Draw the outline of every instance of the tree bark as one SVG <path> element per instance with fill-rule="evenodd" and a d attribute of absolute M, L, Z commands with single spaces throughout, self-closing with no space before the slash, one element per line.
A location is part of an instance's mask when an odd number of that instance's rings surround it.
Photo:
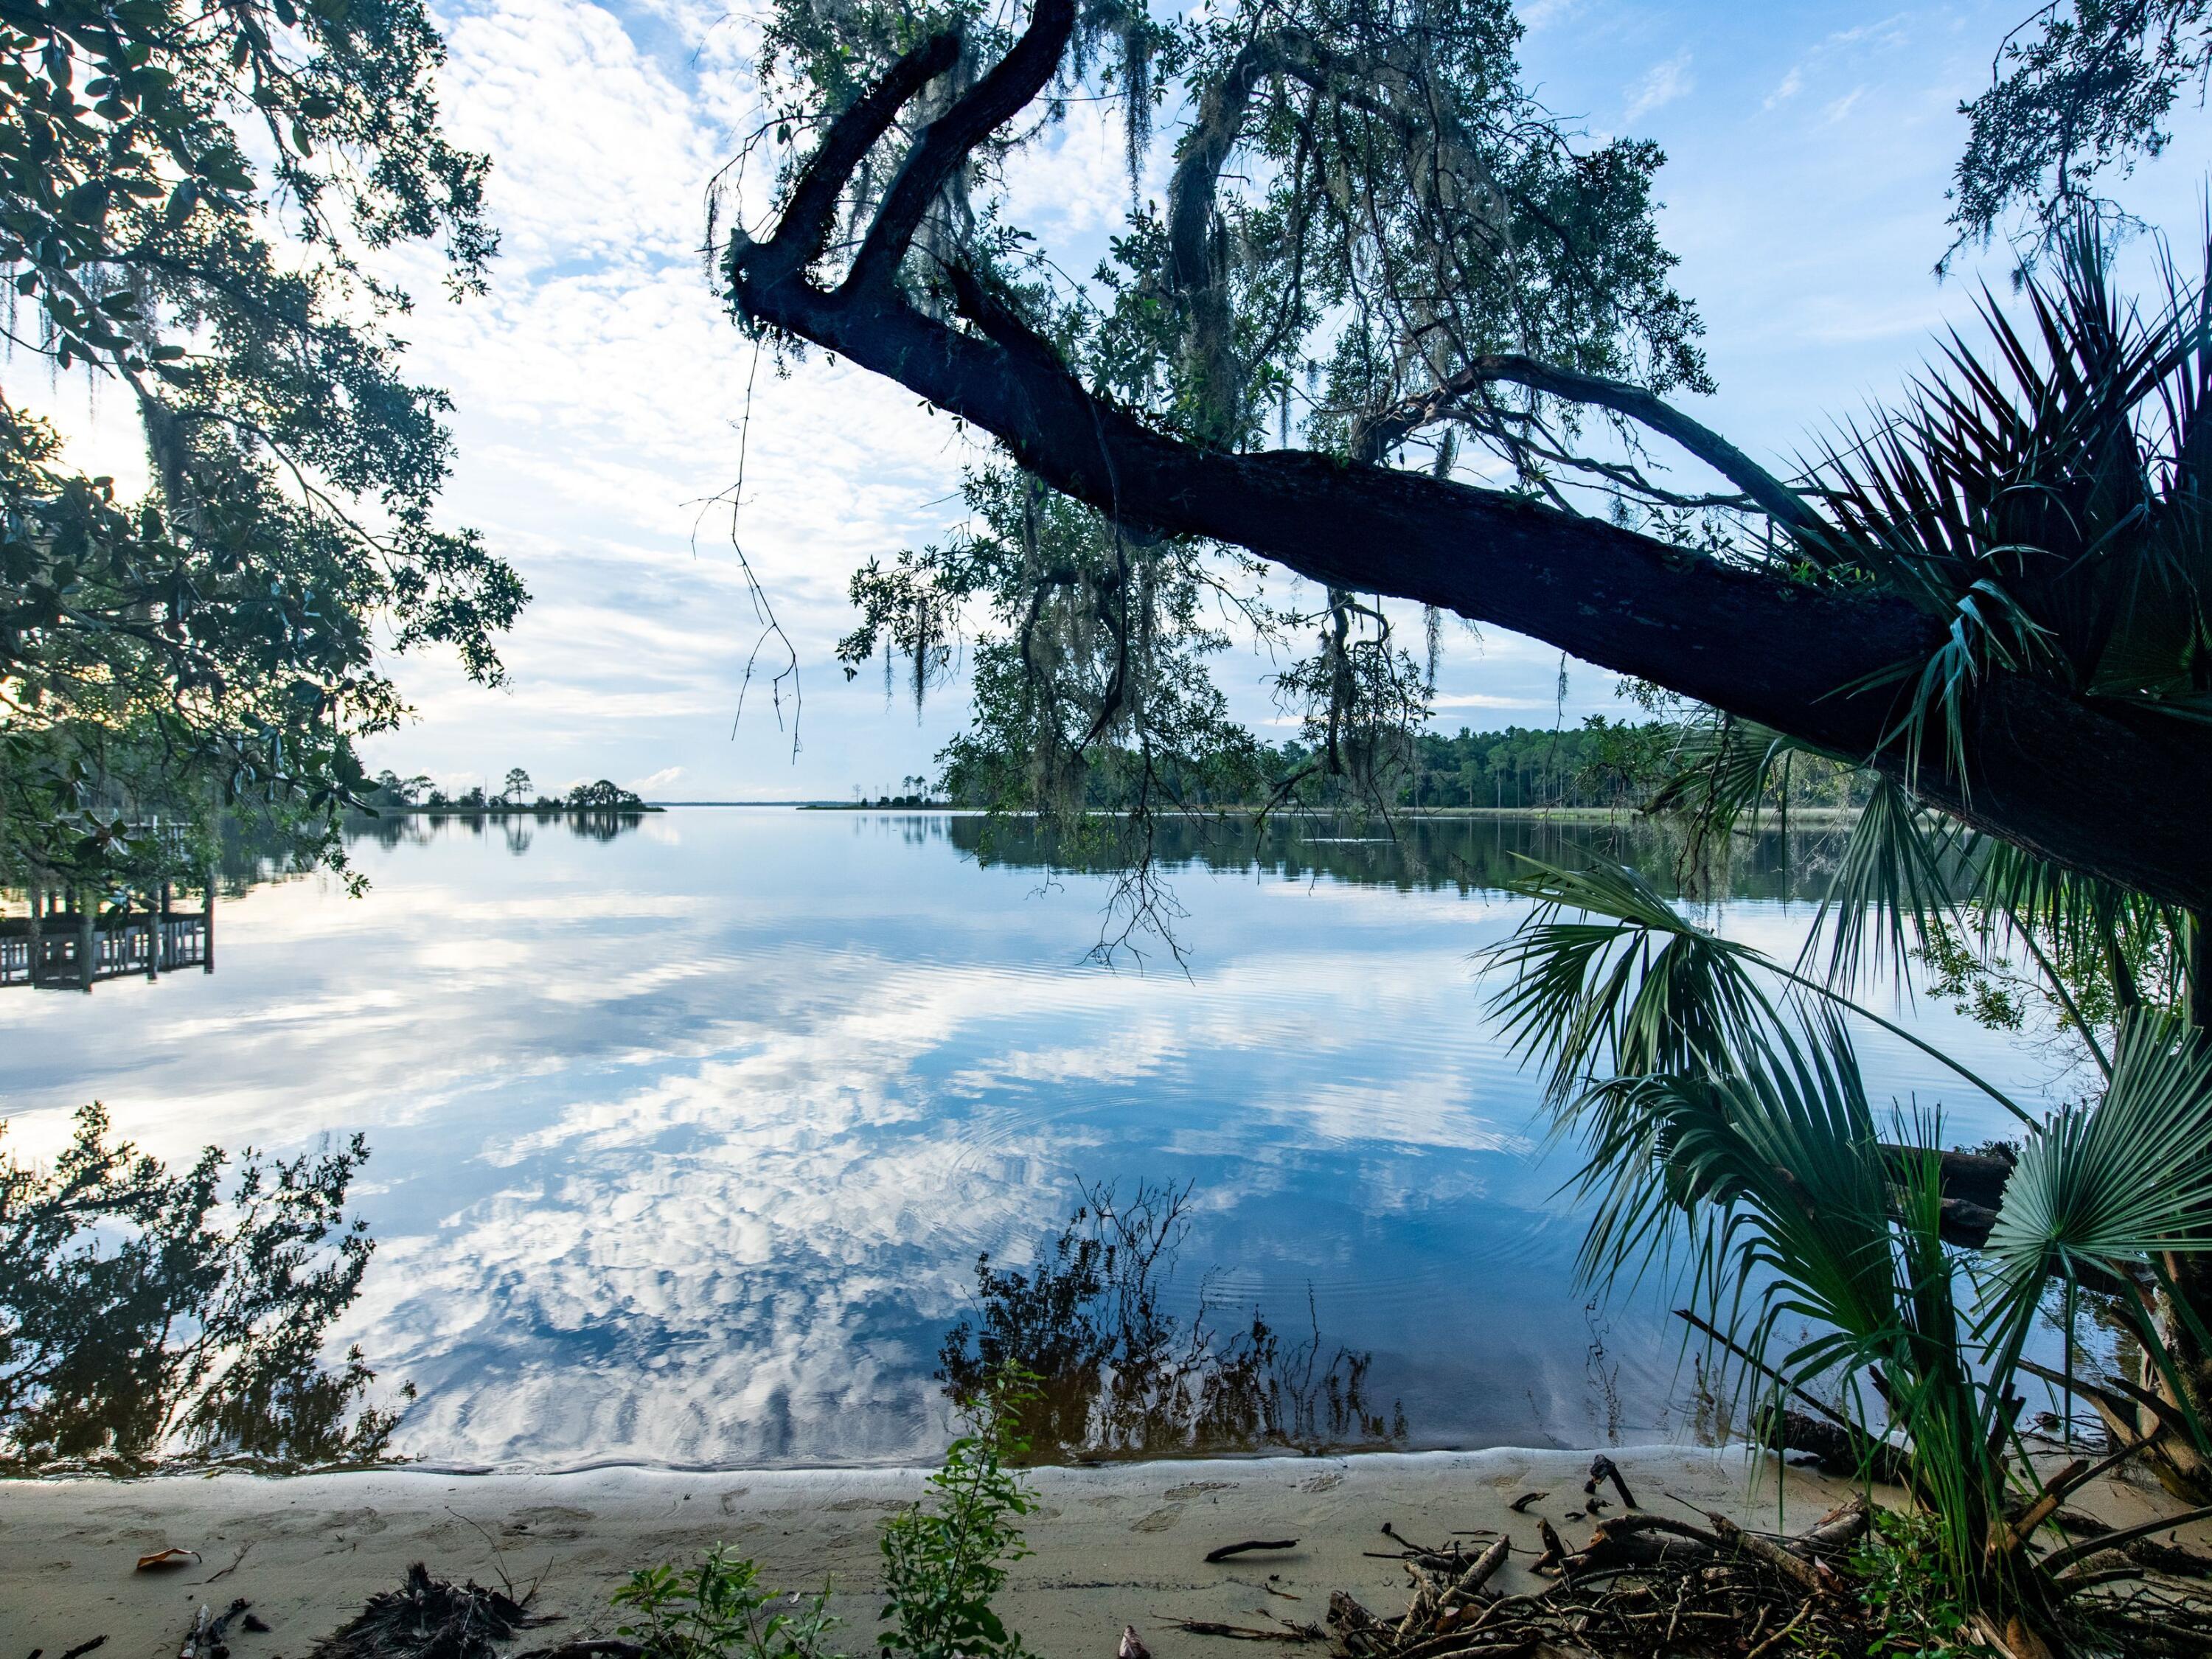
<path fill-rule="evenodd" d="M 917 50 L 833 125 L 770 240 L 734 238 L 726 264 L 732 300 L 740 317 L 847 356 L 994 434 L 1022 465 L 1066 494 L 1144 532 L 1231 543 L 1327 586 L 1398 597 L 1527 634 L 1598 665 L 1656 683 L 1838 754 L 1903 773 L 1893 694 L 1849 688 L 1928 655 L 1941 624 L 1896 597 L 1802 586 L 1774 571 L 1735 567 L 1504 493 L 1298 450 L 1232 453 L 1164 434 L 1083 386 L 1048 344 L 969 272 L 948 271 L 965 328 L 922 313 L 897 284 L 886 240 L 872 233 L 851 276 L 833 289 L 811 280 L 842 179 L 921 85 L 951 53 L 935 40 Z M 1930 748 L 1911 781 L 1921 794 L 1963 820 L 2046 859 L 2191 908 L 2212 903 L 2212 735 L 2178 720 L 2127 717 L 2027 677 L 1996 675 L 1974 699 L 1966 743 L 1971 774 L 1955 777 Z M 1029 31 L 986 82 L 953 106 L 915 146 L 892 198 L 911 204 L 930 185 L 914 167 L 948 166 L 1048 81 L 1073 18 L 1071 0 L 1038 0 Z"/>

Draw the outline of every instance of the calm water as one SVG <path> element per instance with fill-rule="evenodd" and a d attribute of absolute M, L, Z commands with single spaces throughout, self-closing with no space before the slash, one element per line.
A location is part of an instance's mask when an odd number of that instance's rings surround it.
<path fill-rule="evenodd" d="M 1086 1182 L 1189 1183 L 1189 1221 L 1166 1301 L 1234 1332 L 1257 1310 L 1291 1336 L 1372 1353 L 1364 1391 L 1414 1447 L 1646 1440 L 1687 1432 L 1688 1375 L 1656 1296 L 1590 1308 L 1572 1283 L 1581 1220 L 1557 1192 L 1571 1163 L 1544 1153 L 1534 1093 L 1487 1021 L 1474 954 L 1512 928 L 1524 906 L 1494 889 L 1516 849 L 1569 854 L 1601 833 L 1465 822 L 1423 827 L 1416 848 L 1305 831 L 1194 851 L 1174 876 L 1189 969 L 1093 963 L 1106 879 L 1042 870 L 1017 836 L 981 851 L 979 823 L 940 815 L 678 808 L 608 839 L 545 825 L 416 824 L 352 844 L 366 897 L 322 877 L 262 884 L 221 907 L 217 973 L 101 985 L 94 994 L 0 993 L 0 1106 L 18 1152 L 52 1153 L 82 1102 L 103 1099 L 120 1132 L 169 1157 L 210 1142 L 284 1152 L 361 1129 L 374 1153 L 356 1200 L 380 1243 L 363 1295 L 343 1327 L 387 1380 L 416 1385 L 398 1449 L 440 1463 L 547 1468 L 623 1459 L 685 1465 L 878 1462 L 930 1455 L 947 1432 L 936 1353 L 947 1328 L 977 1311 L 975 1257 L 1025 1263 L 1062 1227 Z M 1730 933 L 1794 952 L 1821 883 L 1811 841 L 1761 849 L 1717 920 Z M 2003 1128 L 1912 1050 L 1865 1038 L 1875 1093 L 1947 1102 L 1960 1141 Z M 2032 1079 L 2034 1068 L 1947 1012 L 1921 1007 L 1921 1028 L 2001 1081 Z"/>

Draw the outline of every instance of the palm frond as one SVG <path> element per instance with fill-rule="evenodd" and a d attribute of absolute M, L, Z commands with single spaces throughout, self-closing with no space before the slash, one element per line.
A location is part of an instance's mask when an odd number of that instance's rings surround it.
<path fill-rule="evenodd" d="M 1808 935 L 1798 964 L 1802 971 L 1812 968 L 1825 930 L 1830 934 L 1826 973 L 1830 983 L 1845 988 L 1856 982 L 1870 962 L 1878 975 L 1885 968 L 1904 983 L 1913 952 L 1926 952 L 1932 932 L 1954 916 L 1964 872 L 1945 824 L 1914 799 L 1901 783 L 1887 774 L 1874 773 L 1867 801 L 1852 827 L 1840 866 Z M 1881 947 L 1870 958 L 1869 943 Z"/>
<path fill-rule="evenodd" d="M 1821 1384 L 1857 1401 L 1851 1418 L 1863 1424 L 1884 1417 L 1909 1439 L 1922 1495 L 1945 1514 L 1966 1516 L 1954 1543 L 1962 1553 L 1978 1547 L 2001 1478 L 1990 1467 L 1994 1405 L 1962 1355 L 1954 1264 L 1941 1239 L 1940 1120 L 1929 1115 L 1890 1131 L 1906 1143 L 1903 1158 L 1884 1154 L 1855 1055 L 1840 1021 L 1823 1010 L 1801 1029 L 1777 1028 L 1729 1073 L 1609 1079 L 1578 1187 L 1595 1211 L 1579 1267 L 1589 1280 L 1611 1284 L 1636 1273 L 1681 1237 L 1691 1241 L 1698 1297 L 1714 1316 L 1705 1322 L 1750 1369 L 1789 1388 Z"/>
<path fill-rule="evenodd" d="M 2014 1302 L 2027 1299 L 2051 1275 L 2077 1283 L 2087 1269 L 2118 1272 L 2160 1253 L 2212 1249 L 2212 1051 L 2202 1036 L 2167 1015 L 2142 1012 L 2122 1022 L 2111 1081 L 2100 1105 L 2071 1107 L 2055 1114 L 2023 1146 L 1987 1244 L 1986 1255 Z"/>
<path fill-rule="evenodd" d="M 2204 283 L 2185 283 L 2168 268 L 2165 301 L 2146 312 L 2112 290 L 2101 245 L 2087 235 L 2070 249 L 2053 280 L 2030 284 L 2017 320 L 1984 295 L 1978 342 L 1955 334 L 1905 409 L 1826 447 L 1816 466 L 1822 503 L 1838 532 L 1802 550 L 1808 561 L 1841 580 L 1872 580 L 1921 608 L 1934 626 L 1926 654 L 1892 665 L 1849 690 L 1858 696 L 1888 690 L 1894 712 L 1882 745 L 1902 752 L 1909 781 L 1936 740 L 1954 777 L 1971 784 L 1966 744 L 1978 691 L 1996 674 L 2039 677 L 2070 695 L 2127 699 L 2194 720 L 2212 711 L 2200 666 L 2211 643 L 2212 528 L 2205 510 L 2212 439 L 2203 411 L 2212 392 L 2212 319 Z"/>
<path fill-rule="evenodd" d="M 1526 859 L 1529 873 L 1511 887 L 1539 902 L 1528 921 L 1486 957 L 1510 977 L 1492 1004 L 1510 1046 L 1549 1065 L 1547 1097 L 1557 1109 L 1568 1106 L 1601 1074 L 1692 1073 L 1722 1065 L 1774 1020 L 1774 1006 L 1751 976 L 1758 954 L 1688 922 L 1638 871 L 1608 863 L 1574 872 Z"/>
<path fill-rule="evenodd" d="M 1784 756 L 1794 752 L 1814 752 L 1798 740 L 1758 723 L 1721 714 L 1692 725 L 1676 750 L 1677 769 L 1661 784 L 1644 810 L 1652 815 L 1679 815 L 1716 828 L 1731 829 L 1741 817 L 1757 810 Z"/>
<path fill-rule="evenodd" d="M 1780 1024 L 1778 1006 L 1758 983 L 1762 974 L 1874 1024 L 1942 1064 L 2025 1123 L 2035 1122 L 2008 1095 L 1955 1058 L 1826 984 L 1689 922 L 1638 872 L 1609 864 L 1573 872 L 1523 857 L 1530 873 L 1508 886 L 1540 902 L 1534 912 L 1506 941 L 1486 952 L 1487 964 L 1510 975 L 1490 1006 L 1502 1020 L 1509 1046 L 1550 1066 L 1546 1099 L 1565 1119 L 1600 1077 L 1726 1071 L 1759 1050 Z"/>

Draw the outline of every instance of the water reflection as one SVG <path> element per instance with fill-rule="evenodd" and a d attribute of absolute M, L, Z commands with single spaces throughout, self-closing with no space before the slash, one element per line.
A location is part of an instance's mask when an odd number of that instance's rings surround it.
<path fill-rule="evenodd" d="M 347 841 L 365 842 L 388 849 L 403 845 L 427 845 L 445 833 L 464 833 L 479 839 L 496 834 L 510 854 L 519 856 L 530 851 L 537 831 L 561 825 L 577 839 L 605 843 L 635 831 L 647 821 L 644 812 L 594 809 L 566 809 L 556 812 L 465 813 L 429 814 L 395 811 L 375 816 L 362 815 L 348 820 Z"/>
<path fill-rule="evenodd" d="M 90 993 L 99 982 L 140 975 L 148 980 L 191 968 L 215 971 L 215 900 L 212 884 L 197 909 L 173 909 L 170 888 L 164 883 L 153 906 L 135 909 L 128 900 L 104 906 L 94 895 L 36 889 L 25 895 L 26 913 L 21 916 L 0 914 L 0 988 L 71 989 Z"/>
<path fill-rule="evenodd" d="M 975 1404 L 1010 1370 L 1034 1380 L 1035 1393 L 1021 1407 L 1019 1430 L 1039 1461 L 1395 1446 L 1408 1439 L 1402 1407 L 1379 1412 L 1366 1397 L 1372 1353 L 1325 1346 L 1316 1316 L 1305 1338 L 1288 1340 L 1255 1308 L 1247 1328 L 1224 1332 L 1213 1325 L 1214 1299 L 1202 1294 L 1195 1314 L 1182 1318 L 1166 1300 L 1189 1228 L 1186 1210 L 1192 1189 L 1143 1184 L 1125 1201 L 1112 1185 L 1085 1188 L 1085 1202 L 1027 1269 L 994 1267 L 988 1251 L 976 1260 L 977 1314 L 959 1320 L 940 1344 L 939 1376 L 956 1405 Z"/>
<path fill-rule="evenodd" d="M 1226 850 L 1194 848 L 1176 878 L 1191 974 L 1120 975 L 1088 967 L 1105 880 L 984 850 L 975 821 L 942 815 L 677 809 L 602 841 L 538 823 L 526 852 L 459 820 L 381 821 L 350 844 L 367 895 L 312 875 L 224 894 L 222 972 L 103 986 L 100 997 L 0 997 L 0 1109 L 21 1157 L 58 1158 L 82 1101 L 106 1098 L 118 1130 L 183 1169 L 206 1141 L 301 1152 L 365 1132 L 377 1149 L 373 1182 L 355 1188 L 380 1243 L 351 1307 L 327 1326 L 331 1368 L 358 1342 L 379 1372 L 419 1386 L 388 1447 L 445 1465 L 546 1468 L 621 1458 L 691 1466 L 907 1461 L 934 1456 L 949 1431 L 939 1350 L 964 1316 L 975 1354 L 988 1328 L 975 1262 L 1036 1285 L 1085 1180 L 1188 1187 L 1181 1274 L 1158 1281 L 1178 1365 L 1201 1322 L 1216 1361 L 1156 1430 L 1117 1404 L 1114 1369 L 1081 1384 L 1053 1439 L 1097 1449 L 1204 1434 L 1341 1443 L 1389 1438 L 1402 1401 L 1408 1445 L 1585 1443 L 1603 1430 L 1645 1439 L 1683 1426 L 1678 1340 L 1658 1304 L 1608 1311 L 1606 1400 L 1587 1358 L 1593 1334 L 1571 1270 L 1582 1220 L 1558 1195 L 1567 1169 L 1543 1161 L 1535 1091 L 1487 1026 L 1473 959 L 1523 914 L 1520 899 L 1382 861 L 1370 843 L 1285 838 L 1239 866 Z M 1462 820 L 1419 826 L 1487 882 L 1536 836 L 1606 831 Z M 1872 1085 L 1951 1109 L 1960 1139 L 1990 1132 L 1924 1058 L 1869 1038 Z M 1793 947 L 1805 924 L 1777 897 L 1727 899 L 1714 914 L 1735 936 Z M 2021 1068 L 1998 1041 L 1924 1007 L 1926 1035 L 2004 1084 Z M 1246 1314 L 1257 1307 L 1280 1338 L 1261 1356 Z M 357 1398 L 396 1411 L 381 1381 Z M 1774 880 L 1746 853 L 1744 883 Z"/>
<path fill-rule="evenodd" d="M 77 1113 L 70 1141 L 50 1167 L 40 1169 L 0 1154 L 0 1471 L 23 1473 L 75 1468 L 128 1474 L 178 1462 L 313 1468 L 379 1462 L 386 1455 L 397 1415 L 365 1402 L 375 1376 L 357 1347 L 325 1364 L 326 1337 L 357 1296 L 372 1249 L 365 1228 L 345 1221 L 346 1194 L 368 1153 L 359 1137 L 333 1152 L 270 1162 L 248 1153 L 225 1181 L 226 1158 L 212 1147 L 180 1171 L 111 1138 L 106 1112 L 95 1104 Z"/>
<path fill-rule="evenodd" d="M 1742 833 L 1719 845 L 1694 848 L 1670 826 L 1631 817 L 1486 817 L 1469 814 L 1407 815 L 1391 821 L 1322 814 L 1278 814 L 1264 823 L 1194 815 L 1162 819 L 1155 831 L 1154 855 L 1166 870 L 1261 872 L 1294 880 L 1326 878 L 1404 890 L 1498 891 L 1527 872 L 1528 860 L 1577 866 L 1598 857 L 1631 865 L 1653 876 L 1665 891 L 1737 900 L 1820 900 L 1826 894 L 1844 848 L 1844 826 Z M 1111 874 L 1116 867 L 1112 852 L 1068 845 L 1029 820 L 994 821 L 977 814 L 912 819 L 907 833 L 923 836 L 933 826 L 957 848 L 988 866 Z"/>

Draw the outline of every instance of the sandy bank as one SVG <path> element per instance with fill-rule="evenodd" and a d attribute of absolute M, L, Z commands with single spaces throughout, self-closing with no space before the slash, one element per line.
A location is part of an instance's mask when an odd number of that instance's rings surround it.
<path fill-rule="evenodd" d="M 833 1577 L 851 1650 L 865 1651 L 875 1610 L 876 1522 L 921 1491 L 921 1471 L 868 1470 L 697 1474 L 623 1468 L 544 1476 L 466 1476 L 401 1471 L 272 1480 L 231 1474 L 125 1483 L 76 1480 L 0 1484 L 0 1659 L 43 1648 L 50 1658 L 98 1634 L 110 1638 L 101 1659 L 172 1659 L 196 1607 L 246 1596 L 273 1629 L 234 1638 L 234 1659 L 295 1659 L 419 1559 L 442 1577 L 541 1583 L 537 1607 L 566 1616 L 547 1639 L 612 1633 L 606 1595 L 635 1565 L 691 1557 L 720 1540 L 762 1559 L 773 1583 L 810 1587 Z M 1515 1583 L 1534 1552 L 1536 1514 L 1577 1537 L 1589 1454 L 1498 1449 L 1481 1453 L 1168 1462 L 1034 1472 L 1042 1505 L 1003 1611 L 1050 1659 L 1108 1659 L 1123 1623 L 1135 1623 L 1160 1659 L 1246 1659 L 1268 1649 L 1161 1630 L 1165 1615 L 1255 1624 L 1273 1615 L 1318 1622 L 1332 1588 L 1348 1588 L 1382 1608 L 1402 1602 L 1406 1581 L 1396 1562 L 1366 1559 L 1386 1521 L 1422 1542 L 1480 1527 L 1505 1531 L 1527 1549 L 1503 1582 Z M 1685 1514 L 1676 1499 L 1772 1524 L 1778 1492 L 1768 1462 L 1755 1497 L 1747 1491 L 1751 1466 L 1741 1455 L 1655 1449 L 1618 1456 L 1641 1504 Z M 1791 1525 L 1807 1522 L 1840 1498 L 1840 1485 L 1792 1471 L 1782 1494 Z M 1241 1539 L 1291 1537 L 1297 1550 L 1206 1565 L 1206 1551 Z M 168 1576 L 133 1571 L 136 1558 L 171 1544 L 199 1550 L 203 1564 Z M 1550 1493 L 1522 1516 L 1507 1506 L 1531 1489 Z"/>
<path fill-rule="evenodd" d="M 921 1470 L 683 1473 L 623 1467 L 546 1476 L 465 1476 L 412 1470 L 271 1480 L 230 1474 L 137 1481 L 0 1482 L 0 1659 L 43 1649 L 47 1659 L 104 1633 L 101 1659 L 173 1659 L 196 1608 L 247 1597 L 272 1630 L 233 1637 L 233 1659 L 295 1659 L 419 1559 L 445 1577 L 539 1583 L 536 1608 L 564 1616 L 539 1636 L 548 1643 L 613 1633 L 606 1595 L 638 1565 L 691 1559 L 719 1540 L 760 1559 L 775 1584 L 810 1588 L 833 1578 L 847 1650 L 866 1653 L 876 1610 L 877 1522 L 922 1491 Z M 1399 1563 L 1362 1554 L 1391 1547 L 1383 1523 L 1422 1543 L 1483 1528 L 1508 1533 L 1520 1548 L 1498 1583 L 1531 1589 L 1538 1515 L 1577 1541 L 1589 1453 L 1500 1449 L 1475 1453 L 1166 1462 L 1034 1471 L 1041 1505 L 1002 1611 L 1047 1659 L 1109 1659 L 1123 1623 L 1136 1624 L 1159 1659 L 1259 1659 L 1273 1649 L 1163 1629 L 1167 1616 L 1243 1623 L 1321 1620 L 1332 1588 L 1350 1589 L 1378 1610 L 1402 1607 L 1407 1584 Z M 1716 1508 L 1756 1526 L 1801 1528 L 1847 1494 L 1844 1484 L 1760 1461 L 1734 1453 L 1656 1448 L 1615 1455 L 1642 1507 L 1681 1515 Z M 2145 1487 L 2107 1484 L 2091 1507 L 2121 1525 L 2172 1510 L 2172 1501 Z M 1247 1538 L 1294 1538 L 1297 1550 L 1205 1565 L 1206 1550 Z M 201 1551 L 201 1565 L 167 1576 L 133 1571 L 137 1557 L 172 1544 Z M 1520 1515 L 1509 1505 L 1530 1490 L 1549 1494 Z"/>

